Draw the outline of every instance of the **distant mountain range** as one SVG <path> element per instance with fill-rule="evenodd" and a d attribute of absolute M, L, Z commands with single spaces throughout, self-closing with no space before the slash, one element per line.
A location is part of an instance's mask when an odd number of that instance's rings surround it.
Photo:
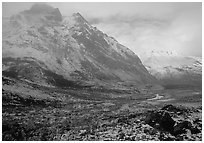
<path fill-rule="evenodd" d="M 173 52 L 163 51 L 151 51 L 142 58 L 143 63 L 150 73 L 154 76 L 159 80 L 160 80 L 163 85 L 170 86 L 176 86 L 174 85 L 183 86 L 187 86 L 202 87 L 202 61 L 201 57 L 188 57 L 179 55 Z"/>
<path fill-rule="evenodd" d="M 60 86 L 65 87 L 76 84 L 89 85 L 101 85 L 109 83 L 114 84 L 122 82 L 129 83 L 133 83 L 137 85 L 153 84 L 158 83 L 155 77 L 150 74 L 144 66 L 136 54 L 121 44 L 113 38 L 100 31 L 95 27 L 91 26 L 78 12 L 69 17 L 63 17 L 58 9 L 45 4 L 34 4 L 30 10 L 26 10 L 15 15 L 9 18 L 3 18 L 2 41 L 2 51 L 3 75 L 8 76 L 25 81 L 47 86 Z"/>

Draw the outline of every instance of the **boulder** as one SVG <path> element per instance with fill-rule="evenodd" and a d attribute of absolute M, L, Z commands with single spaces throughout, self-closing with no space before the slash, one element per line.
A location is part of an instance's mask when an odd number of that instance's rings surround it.
<path fill-rule="evenodd" d="M 186 129 L 192 129 L 192 125 L 190 121 L 184 121 L 180 123 L 176 123 L 178 124 L 174 126 L 173 133 L 175 136 L 181 134 L 186 133 Z"/>
<path fill-rule="evenodd" d="M 168 112 L 163 112 L 163 113 L 159 121 L 159 125 L 165 130 L 171 132 L 173 131 L 173 129 L 175 122 L 171 117 Z"/>
<path fill-rule="evenodd" d="M 175 122 L 172 118 L 168 112 L 164 111 L 156 111 L 158 112 L 153 112 L 147 115 L 145 121 L 148 124 L 153 127 L 162 129 L 166 131 L 172 132 L 173 130 L 173 129 Z"/>
<path fill-rule="evenodd" d="M 192 134 L 196 134 L 201 133 L 201 129 L 200 129 L 196 126 L 194 127 L 193 127 L 190 129 Z"/>
<path fill-rule="evenodd" d="M 151 125 L 149 126 L 155 127 L 155 124 L 158 123 L 159 119 L 160 119 L 160 115 L 159 112 L 152 112 L 152 111 L 148 113 L 145 119 L 145 123 Z"/>
<path fill-rule="evenodd" d="M 170 104 L 171 105 L 167 105 L 165 106 L 160 110 L 165 110 L 166 111 L 175 113 L 179 114 L 183 114 L 182 113 L 187 111 L 188 110 L 180 107 L 178 107 L 174 106 Z"/>

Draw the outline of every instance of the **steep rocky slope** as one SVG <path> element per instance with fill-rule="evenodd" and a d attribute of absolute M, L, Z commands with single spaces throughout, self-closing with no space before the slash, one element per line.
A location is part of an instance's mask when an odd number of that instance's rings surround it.
<path fill-rule="evenodd" d="M 15 76 L 15 78 L 49 86 L 64 83 L 63 86 L 67 86 L 71 82 L 64 82 L 64 80 L 73 81 L 76 83 L 92 85 L 91 84 L 101 83 L 133 82 L 138 85 L 140 84 L 155 83 L 156 79 L 148 73 L 148 72 L 141 62 L 137 55 L 116 41 L 114 38 L 110 37 L 89 24 L 79 13 L 74 13 L 72 16 L 63 18 L 59 10 L 51 7 L 45 4 L 36 4 L 29 9 L 9 18 L 3 18 L 3 39 L 2 43 L 3 51 L 3 74 L 10 76 Z"/>

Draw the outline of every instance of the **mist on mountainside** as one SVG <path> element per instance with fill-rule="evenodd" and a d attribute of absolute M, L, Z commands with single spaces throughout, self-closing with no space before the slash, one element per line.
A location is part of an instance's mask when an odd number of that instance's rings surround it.
<path fill-rule="evenodd" d="M 9 17 L 3 17 L 2 22 L 2 139 L 5 141 L 26 141 L 30 140 L 37 141 L 84 141 L 94 141 L 99 140 L 106 141 L 161 141 L 165 140 L 170 141 L 197 141 L 202 140 L 202 63 L 201 58 L 181 56 L 168 51 L 147 51 L 140 59 L 137 54 L 122 44 L 116 39 L 108 35 L 94 26 L 87 20 L 83 17 L 83 13 L 76 12 L 69 16 L 65 16 L 61 13 L 60 9 L 44 3 L 36 3 L 30 8 L 15 14 Z"/>

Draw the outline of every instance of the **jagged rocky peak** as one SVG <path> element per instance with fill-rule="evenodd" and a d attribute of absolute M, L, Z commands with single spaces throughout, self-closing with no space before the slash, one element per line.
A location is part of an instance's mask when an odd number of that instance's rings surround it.
<path fill-rule="evenodd" d="M 78 12 L 77 13 L 73 13 L 72 15 L 78 22 L 83 23 L 88 23 L 88 21 L 86 21 L 82 15 Z"/>
<path fill-rule="evenodd" d="M 29 11 L 28 9 L 28 12 L 37 13 L 49 13 L 54 11 L 54 8 L 49 5 L 45 4 L 41 4 L 37 3 L 38 4 L 34 4 L 30 9 Z"/>
<path fill-rule="evenodd" d="M 71 15 L 77 18 L 83 18 L 84 19 L 80 13 L 78 12 L 74 13 Z"/>
<path fill-rule="evenodd" d="M 29 68 L 33 67 L 37 72 L 40 68 L 42 72 L 37 73 L 40 77 L 45 76 L 45 79 L 49 79 L 52 81 L 58 74 L 61 80 L 70 80 L 76 82 L 81 81 L 102 84 L 100 83 L 123 82 L 132 82 L 139 85 L 152 83 L 156 83 L 156 79 L 148 73 L 148 72 L 142 64 L 138 56 L 115 40 L 96 28 L 90 25 L 80 13 L 75 13 L 68 17 L 63 18 L 62 22 L 58 22 L 56 17 L 62 18 L 59 10 L 45 4 L 36 4 L 30 8 L 32 9 L 19 13 L 16 21 L 14 20 L 16 26 L 16 22 L 21 26 L 17 27 L 12 24 L 13 29 L 8 28 L 7 36 L 4 36 L 3 41 L 3 56 L 10 59 L 4 60 L 5 69 L 4 73 L 14 71 L 13 69 L 19 69 L 15 63 L 19 62 L 16 58 L 24 59 L 20 62 L 24 69 L 28 68 L 26 66 L 28 62 Z M 28 80 L 39 83 L 38 79 L 34 78 L 30 75 L 25 77 L 25 72 L 17 72 L 16 75 L 24 77 Z M 25 58 L 26 56 L 35 60 L 33 64 Z M 13 65 L 8 65 L 9 61 L 13 62 Z M 46 74 L 48 70 L 52 74 Z M 43 64 L 34 64 L 40 62 Z M 17 30 L 21 32 L 14 32 Z M 9 32 L 14 33 L 15 34 L 10 34 Z M 34 70 L 30 69 L 29 72 Z M 35 75 L 33 71 L 33 76 Z"/>
<path fill-rule="evenodd" d="M 41 3 L 36 3 L 38 4 L 34 4 L 29 10 L 26 10 L 18 14 L 11 17 L 11 20 L 15 22 L 16 22 L 21 25 L 21 24 L 25 25 L 24 24 L 32 25 L 39 24 L 45 22 L 61 22 L 62 20 L 62 16 L 58 8 L 54 8 L 51 6 L 44 3 L 40 4 Z"/>
<path fill-rule="evenodd" d="M 50 14 L 54 20 L 58 21 L 62 21 L 62 16 L 58 8 L 54 8 L 49 5 L 42 3 L 44 4 L 42 4 L 36 3 L 38 4 L 34 4 L 31 8 L 31 9 L 27 11 L 28 13 L 37 14 Z"/>
<path fill-rule="evenodd" d="M 74 13 L 70 16 L 68 16 L 63 19 L 63 23 L 65 23 L 67 25 L 71 26 L 71 27 L 75 25 L 82 27 L 86 25 L 90 25 L 88 21 L 78 12 Z"/>

